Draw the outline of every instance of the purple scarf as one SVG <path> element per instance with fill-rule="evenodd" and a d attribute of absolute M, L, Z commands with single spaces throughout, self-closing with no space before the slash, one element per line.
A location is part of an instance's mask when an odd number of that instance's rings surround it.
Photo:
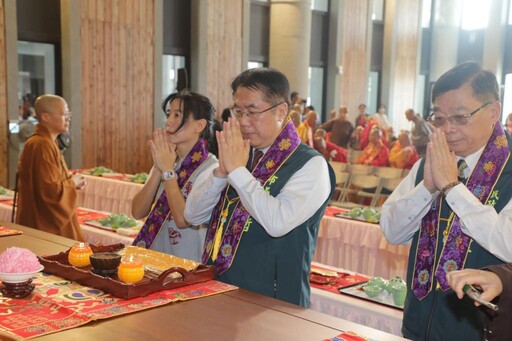
<path fill-rule="evenodd" d="M 431 209 L 423 218 L 418 241 L 416 259 L 413 272 L 412 289 L 416 297 L 421 300 L 432 290 L 434 266 L 436 266 L 435 274 L 440 287 L 444 291 L 449 288 L 446 278 L 446 272 L 463 269 L 472 239 L 462 232 L 460 219 L 455 214 L 443 233 L 443 247 L 437 267 L 435 261 L 438 244 L 440 211 L 443 198 L 440 195 L 432 205 Z M 489 140 L 466 184 L 467 188 L 485 205 L 510 155 L 507 138 L 501 125 L 497 123 Z"/>
<path fill-rule="evenodd" d="M 133 245 L 146 248 L 150 248 L 164 223 L 167 218 L 170 214 L 170 208 L 167 199 L 165 189 L 164 189 L 161 194 L 146 220 L 144 225 L 134 241 Z M 205 147 L 205 143 L 203 139 L 199 139 L 198 141 L 184 159 L 180 167 L 177 171 L 178 179 L 178 186 L 182 189 L 192 175 L 207 158 L 209 154 Z M 172 219 L 171 215 L 168 219 Z"/>
<path fill-rule="evenodd" d="M 239 196 L 232 199 L 228 198 L 229 185 L 222 193 L 220 199 L 213 212 L 212 217 L 206 238 L 202 261 L 206 265 L 213 252 L 216 233 L 218 229 L 223 227 L 219 250 L 214 263 L 218 274 L 221 274 L 229 268 L 235 256 L 236 251 L 244 231 L 246 231 L 252 222 L 250 215 L 240 203 Z M 262 186 L 271 185 L 276 181 L 274 175 L 301 143 L 296 130 L 289 118 L 279 135 L 274 142 L 260 160 L 252 172 L 253 176 L 258 179 Z M 228 216 L 228 210 L 233 203 L 235 208 L 230 211 Z M 221 212 L 224 215 L 220 220 Z"/>

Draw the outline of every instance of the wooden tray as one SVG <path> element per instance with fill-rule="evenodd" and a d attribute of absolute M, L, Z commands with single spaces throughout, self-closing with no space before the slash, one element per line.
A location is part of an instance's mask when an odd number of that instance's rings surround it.
<path fill-rule="evenodd" d="M 121 282 L 117 276 L 107 277 L 102 276 L 92 273 L 90 266 L 79 268 L 72 266 L 68 261 L 69 250 L 56 255 L 44 256 L 38 257 L 40 262 L 44 267 L 44 272 L 50 273 L 79 283 L 83 285 L 98 289 L 116 296 L 123 299 L 131 299 L 148 295 L 159 291 L 172 289 L 196 283 L 207 281 L 214 278 L 214 270 L 212 266 L 201 265 L 196 269 L 192 271 L 187 271 L 180 267 L 173 267 L 163 272 L 157 277 L 150 277 L 146 275 L 142 280 L 134 284 L 128 284 Z M 124 248 L 124 244 L 116 244 L 107 246 L 96 246 L 90 245 L 94 252 L 114 252 Z"/>

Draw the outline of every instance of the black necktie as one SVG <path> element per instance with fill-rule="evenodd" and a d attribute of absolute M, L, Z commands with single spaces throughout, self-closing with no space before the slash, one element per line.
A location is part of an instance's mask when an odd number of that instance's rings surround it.
<path fill-rule="evenodd" d="M 254 169 L 260 160 L 263 155 L 263 153 L 261 150 L 257 149 L 255 149 L 253 155 L 253 157 L 251 167 L 251 171 L 254 170 Z"/>
<path fill-rule="evenodd" d="M 466 169 L 467 165 L 464 159 L 460 159 L 457 164 L 458 170 L 458 180 L 461 181 L 465 181 L 466 179 L 466 177 L 464 171 Z"/>

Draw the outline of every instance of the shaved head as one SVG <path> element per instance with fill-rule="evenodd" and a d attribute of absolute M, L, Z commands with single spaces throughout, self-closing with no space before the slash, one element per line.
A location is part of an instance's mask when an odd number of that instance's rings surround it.
<path fill-rule="evenodd" d="M 46 94 L 38 97 L 35 102 L 35 109 L 36 115 L 39 120 L 43 113 L 59 113 L 61 106 L 62 102 L 66 103 L 63 98 L 56 95 Z"/>

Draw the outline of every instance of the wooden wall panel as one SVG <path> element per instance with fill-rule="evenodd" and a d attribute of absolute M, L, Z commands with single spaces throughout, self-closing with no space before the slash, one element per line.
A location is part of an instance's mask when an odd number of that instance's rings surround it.
<path fill-rule="evenodd" d="M 0 0 L 0 138 L 0 185 L 7 187 L 8 183 L 8 139 L 6 138 L 8 129 L 7 122 L 8 122 L 7 91 L 6 52 L 6 30 L 4 17 L 5 13 L 4 1 Z"/>
<path fill-rule="evenodd" d="M 232 96 L 230 86 L 231 82 L 242 70 L 242 33 L 243 1 L 223 0 L 208 0 L 207 9 L 208 7 L 207 19 L 206 38 L 207 46 L 206 51 L 207 75 L 206 94 L 212 101 L 217 110 L 218 117 L 224 108 L 232 104 Z"/>
<path fill-rule="evenodd" d="M 145 0 L 82 0 L 81 5 L 82 109 L 82 125 L 83 167 L 105 166 L 120 172 L 131 173 L 148 171 L 152 163 L 147 144 L 153 130 L 153 114 L 154 110 L 152 96 L 154 89 L 153 59 L 154 51 L 154 2 Z"/>
<path fill-rule="evenodd" d="M 367 87 L 369 71 L 369 61 L 371 57 L 371 53 L 367 50 L 368 44 L 368 1 L 354 0 L 344 0 L 342 13 L 343 17 L 342 23 L 341 62 L 338 64 L 343 66 L 343 73 L 340 77 L 339 97 L 341 105 L 346 105 L 349 110 L 349 117 L 354 120 L 358 113 L 358 104 L 366 102 Z"/>

